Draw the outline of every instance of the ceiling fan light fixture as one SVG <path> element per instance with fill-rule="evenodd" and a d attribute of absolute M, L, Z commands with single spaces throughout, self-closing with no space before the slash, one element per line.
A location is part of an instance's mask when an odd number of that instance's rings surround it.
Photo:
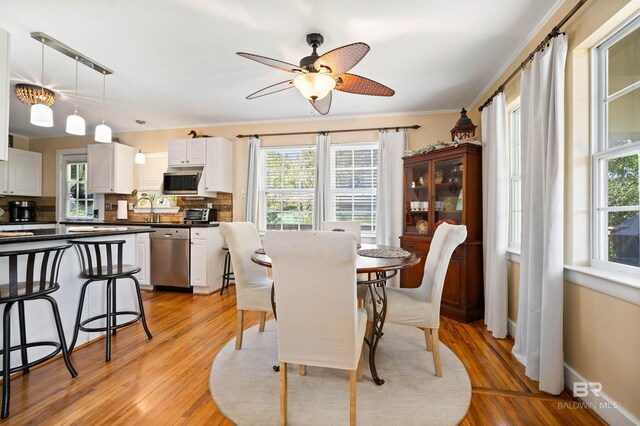
<path fill-rule="evenodd" d="M 52 109 L 46 105 L 42 103 L 38 103 L 31 106 L 30 117 L 30 123 L 37 126 L 44 127 L 53 127 L 53 116 Z"/>
<path fill-rule="evenodd" d="M 325 97 L 335 88 L 336 84 L 335 80 L 329 75 L 315 72 L 300 75 L 294 79 L 294 85 L 302 94 L 306 98 L 312 101 L 316 101 Z"/>

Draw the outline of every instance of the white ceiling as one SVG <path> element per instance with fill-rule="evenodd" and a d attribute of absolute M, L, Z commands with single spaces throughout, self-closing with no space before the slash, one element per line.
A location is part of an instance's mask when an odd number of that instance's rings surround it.
<path fill-rule="evenodd" d="M 310 32 L 321 32 L 326 40 L 318 53 L 361 40 L 371 46 L 371 51 L 351 72 L 383 83 L 397 91 L 392 98 L 379 98 L 335 92 L 330 117 L 451 110 L 469 106 L 528 39 L 544 18 L 560 4 L 563 0 L 388 0 L 268 0 L 194 1 L 0 0 L 0 26 L 11 32 L 11 89 L 18 82 L 40 84 L 41 45 L 30 36 L 30 32 L 43 32 L 114 71 L 107 79 L 106 122 L 115 132 L 139 130 L 136 118 L 147 121 L 142 130 L 194 127 L 223 123 L 320 118 L 295 88 L 254 100 L 245 100 L 247 95 L 266 86 L 289 79 L 292 75 L 237 56 L 235 51 L 244 51 L 295 63 L 311 52 L 304 38 Z M 65 117 L 73 112 L 75 61 L 46 46 L 44 86 L 56 92 L 53 128 L 41 128 L 29 124 L 29 107 L 11 95 L 10 132 L 30 137 L 64 136 Z M 102 75 L 80 64 L 79 77 L 79 112 L 87 121 L 88 134 L 101 122 Z"/>

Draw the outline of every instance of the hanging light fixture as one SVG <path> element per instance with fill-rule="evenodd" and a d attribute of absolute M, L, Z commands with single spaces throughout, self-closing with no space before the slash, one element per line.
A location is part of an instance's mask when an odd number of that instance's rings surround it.
<path fill-rule="evenodd" d="M 312 101 L 320 100 L 328 95 L 331 90 L 335 88 L 336 84 L 335 80 L 329 75 L 319 72 L 312 72 L 299 75 L 294 80 L 295 87 L 299 89 L 303 96 Z"/>
<path fill-rule="evenodd" d="M 145 154 L 139 149 L 139 152 L 135 154 L 135 157 L 134 162 L 137 164 L 145 164 L 146 162 Z M 136 120 L 136 123 L 140 125 L 140 130 L 142 129 L 142 125 L 146 123 L 144 120 Z"/>
<path fill-rule="evenodd" d="M 41 67 L 41 95 L 37 103 L 31 106 L 30 120 L 31 124 L 43 127 L 53 127 L 53 116 L 51 108 L 44 103 L 45 99 L 44 78 L 44 39 L 41 39 L 42 44 Z"/>
<path fill-rule="evenodd" d="M 75 85 L 75 109 L 74 114 L 68 116 L 66 123 L 66 132 L 70 134 L 77 135 L 86 135 L 86 130 L 85 121 L 82 117 L 78 115 L 77 111 L 78 101 L 78 67 L 79 59 L 76 55 L 76 67 L 75 74 L 76 72 Z"/>
<path fill-rule="evenodd" d="M 106 83 L 106 74 L 103 70 L 103 93 L 102 124 L 96 126 L 95 133 L 95 141 L 105 143 L 112 143 L 112 132 L 110 127 L 106 125 L 104 120 L 105 114 L 105 105 Z"/>

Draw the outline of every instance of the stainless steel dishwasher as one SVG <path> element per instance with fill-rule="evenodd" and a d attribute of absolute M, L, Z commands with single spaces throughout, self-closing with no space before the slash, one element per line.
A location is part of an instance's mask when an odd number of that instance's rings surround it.
<path fill-rule="evenodd" d="M 189 288 L 189 269 L 190 265 L 189 248 L 189 228 L 155 228 L 155 232 L 150 234 L 151 250 L 150 262 L 151 268 L 151 283 L 155 286 L 162 286 L 184 288 Z"/>

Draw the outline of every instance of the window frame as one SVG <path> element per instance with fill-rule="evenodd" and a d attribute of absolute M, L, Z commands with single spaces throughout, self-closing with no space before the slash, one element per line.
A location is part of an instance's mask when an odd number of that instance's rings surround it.
<path fill-rule="evenodd" d="M 640 80 L 612 94 L 607 94 L 607 55 L 608 49 L 640 27 L 640 15 L 637 15 L 616 30 L 604 40 L 592 48 L 590 53 L 591 83 L 591 110 L 590 173 L 591 177 L 590 188 L 590 228 L 591 232 L 590 253 L 590 262 L 591 266 L 598 269 L 636 274 L 640 271 L 640 267 L 609 261 L 606 255 L 608 251 L 607 224 L 603 219 L 610 212 L 640 210 L 640 206 L 609 207 L 607 189 L 608 185 L 606 164 L 608 160 L 619 158 L 635 154 L 640 156 L 640 141 L 608 149 L 607 129 L 608 131 L 607 104 L 635 90 L 640 90 Z"/>
<path fill-rule="evenodd" d="M 316 149 L 315 145 L 294 145 L 290 146 L 264 146 L 260 148 L 260 159 L 258 167 L 258 175 L 260 176 L 258 188 L 258 228 L 260 233 L 267 232 L 267 192 L 271 192 L 281 194 L 294 192 L 291 190 L 284 189 L 266 190 L 266 171 L 264 167 L 265 157 L 266 153 L 270 151 L 281 151 L 311 150 L 315 153 Z M 314 187 L 305 189 L 297 188 L 295 192 L 311 193 L 312 204 L 315 203 L 315 181 Z M 317 165 L 317 155 L 314 163 L 314 175 Z M 298 229 L 300 229 L 300 223 L 298 223 Z M 312 205 L 312 213 L 313 211 L 313 204 Z"/>
<path fill-rule="evenodd" d="M 515 239 L 514 224 L 514 194 L 513 188 L 515 181 L 519 182 L 520 198 L 522 197 L 522 151 L 521 128 L 521 107 L 519 102 L 510 109 L 509 114 L 509 180 L 508 194 L 509 198 L 507 251 L 518 254 L 520 254 L 521 250 L 522 218 L 522 200 L 520 199 L 520 222 L 519 224 L 520 234 Z M 519 158 L 517 159 L 520 163 L 518 168 L 519 174 L 515 175 L 515 160 L 514 155 L 516 144 L 518 147 Z M 514 119 L 517 115 L 518 125 L 514 127 Z"/>

